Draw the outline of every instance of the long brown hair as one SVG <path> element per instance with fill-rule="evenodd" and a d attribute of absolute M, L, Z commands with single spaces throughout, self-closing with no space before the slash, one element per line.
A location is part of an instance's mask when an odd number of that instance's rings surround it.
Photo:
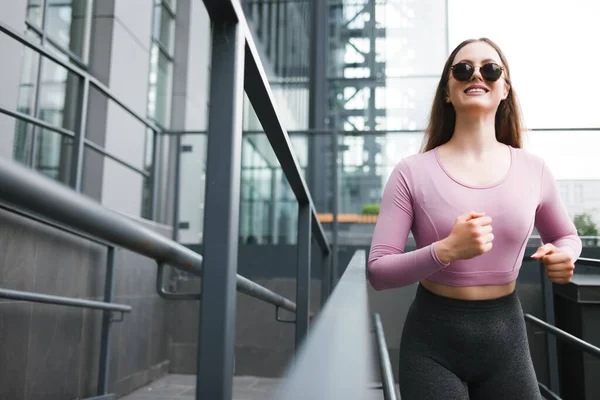
<path fill-rule="evenodd" d="M 453 50 L 446 62 L 437 88 L 432 107 L 428 126 L 425 132 L 426 144 L 422 152 L 431 150 L 449 141 L 453 135 L 456 119 L 456 115 L 453 104 L 446 102 L 448 82 L 452 63 L 458 52 L 467 45 L 476 42 L 484 42 L 492 46 L 498 54 L 505 69 L 505 80 L 510 89 L 507 98 L 500 102 L 495 117 L 495 125 L 496 137 L 498 141 L 516 148 L 522 147 L 521 131 L 522 127 L 522 117 L 516 94 L 510 80 L 510 73 L 507 60 L 497 44 L 487 38 L 465 40 Z"/>

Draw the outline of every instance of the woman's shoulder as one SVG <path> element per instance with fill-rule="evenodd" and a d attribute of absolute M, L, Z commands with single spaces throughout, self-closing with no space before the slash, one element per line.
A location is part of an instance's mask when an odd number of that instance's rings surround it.
<path fill-rule="evenodd" d="M 395 169 L 407 172 L 416 168 L 420 170 L 428 167 L 426 166 L 432 165 L 435 161 L 435 156 L 433 150 L 430 150 L 425 152 L 421 152 L 404 157 L 397 162 Z"/>
<path fill-rule="evenodd" d="M 531 168 L 540 169 L 544 168 L 545 162 L 543 157 L 526 149 L 522 148 L 510 147 L 513 153 L 517 162 L 525 168 Z"/>

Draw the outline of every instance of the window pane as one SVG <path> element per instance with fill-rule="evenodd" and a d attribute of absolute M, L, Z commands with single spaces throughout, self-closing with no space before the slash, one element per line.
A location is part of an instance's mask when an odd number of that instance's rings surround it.
<path fill-rule="evenodd" d="M 80 78 L 63 67 L 47 59 L 43 59 L 41 65 L 42 71 L 41 76 L 38 113 L 39 118 L 54 125 L 71 130 L 75 130 L 77 114 Z"/>
<path fill-rule="evenodd" d="M 27 9 L 27 20 L 41 29 L 42 23 L 42 18 L 43 0 L 28 0 Z"/>
<path fill-rule="evenodd" d="M 38 137 L 37 170 L 51 178 L 67 184 L 69 178 L 71 153 L 73 146 L 73 142 L 71 137 L 67 137 L 55 132 L 38 128 L 40 132 Z"/>
<path fill-rule="evenodd" d="M 4 114 L 0 113 L 0 132 L 4 132 L 0 137 L 0 157 L 14 160 L 25 165 L 29 165 L 29 160 L 31 144 L 31 133 L 33 128 L 32 124 L 20 120 Z"/>
<path fill-rule="evenodd" d="M 45 29 L 50 37 L 63 47 L 71 51 L 78 56 L 85 62 L 87 62 L 87 46 L 89 38 L 89 28 L 90 10 L 88 6 L 91 2 L 85 0 L 48 0 L 48 15 L 46 19 L 46 25 Z"/>
<path fill-rule="evenodd" d="M 32 115 L 34 114 L 36 85 L 39 65 L 39 57 L 38 53 L 24 46 L 23 45 L 21 78 L 19 85 L 18 101 L 17 106 L 17 111 L 25 114 Z"/>
<path fill-rule="evenodd" d="M 41 78 L 39 92 L 39 100 L 37 114 L 37 118 L 59 127 L 74 131 L 78 113 L 80 78 L 59 65 L 47 59 L 42 59 L 41 66 Z M 37 133 L 37 156 L 34 160 L 36 168 L 46 175 L 63 182 L 68 182 L 72 143 L 72 139 L 55 132 L 42 129 L 38 127 L 34 129 Z"/>
<path fill-rule="evenodd" d="M 176 0 L 164 0 L 164 4 L 165 3 L 170 6 L 171 10 L 175 12 L 176 12 Z"/>
<path fill-rule="evenodd" d="M 173 52 L 174 42 L 174 29 L 175 27 L 174 20 L 171 15 L 167 10 L 163 4 L 157 4 L 154 11 L 153 34 L 153 38 L 161 43 L 171 56 Z"/>
<path fill-rule="evenodd" d="M 157 45 L 153 43 L 151 54 L 149 85 L 148 113 L 150 117 L 155 119 L 158 123 L 166 127 L 170 126 L 171 81 L 172 75 L 172 64 L 159 49 Z"/>
<path fill-rule="evenodd" d="M 179 181 L 180 194 L 179 199 L 179 219 L 177 222 L 179 226 L 177 240 L 182 243 L 189 244 L 201 244 L 203 239 L 202 235 L 204 224 L 205 185 L 206 171 L 206 151 L 207 139 L 206 135 L 200 135 L 190 134 L 181 136 L 180 172 Z"/>

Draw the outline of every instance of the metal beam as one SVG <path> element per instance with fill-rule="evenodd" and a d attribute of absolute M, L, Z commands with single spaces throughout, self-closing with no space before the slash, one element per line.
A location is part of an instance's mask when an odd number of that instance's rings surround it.
<path fill-rule="evenodd" d="M 327 125 L 328 105 L 327 55 L 328 17 L 328 7 L 326 1 L 310 0 L 310 7 L 311 30 L 309 74 L 309 130 L 325 130 Z M 320 150 L 328 144 L 328 138 L 311 135 L 307 138 L 309 146 L 307 176 L 310 190 L 316 204 L 314 208 L 323 210 L 327 202 L 327 193 L 328 183 L 323 179 L 322 172 L 326 167 L 326 161 L 325 154 Z"/>
<path fill-rule="evenodd" d="M 209 125 L 208 130 L 204 236 L 204 273 L 202 281 L 202 300 L 200 304 L 200 326 L 199 330 L 196 399 L 232 399 L 234 349 L 236 328 L 236 293 L 235 289 L 237 265 L 242 135 L 244 71 L 244 32 L 237 23 L 213 21 L 211 67 L 211 80 Z"/>
<path fill-rule="evenodd" d="M 560 382 L 559 378 L 557 346 L 556 337 L 550 335 L 546 335 L 546 345 L 548 364 L 548 371 L 550 382 L 550 389 L 555 392 L 559 392 Z M 555 318 L 553 292 L 552 284 L 545 272 L 544 264 L 542 262 L 538 262 L 538 266 L 540 273 L 542 292 L 543 297 L 544 315 L 546 321 L 552 325 L 555 325 Z"/>
<path fill-rule="evenodd" d="M 112 321 L 110 312 L 104 311 L 102 320 L 101 337 L 99 362 L 98 383 L 97 392 L 98 396 L 107 395 L 108 393 L 110 368 L 110 352 L 111 346 L 110 338 Z M 107 253 L 107 257 L 104 287 L 104 302 L 113 302 L 114 282 L 114 277 L 115 255 L 116 249 L 113 247 L 109 247 Z"/>
<path fill-rule="evenodd" d="M 312 241 L 311 222 L 310 208 L 306 205 L 300 205 L 298 212 L 297 265 L 296 292 L 296 302 L 297 306 L 295 330 L 295 340 L 296 350 L 297 352 L 308 334 L 311 291 L 310 289 L 311 271 L 311 245 Z"/>
<path fill-rule="evenodd" d="M 332 250 L 330 283 L 332 288 L 335 287 L 339 278 L 339 268 L 338 255 L 339 249 L 338 245 L 339 239 L 339 224 L 338 220 L 339 206 L 339 137 L 336 130 L 331 136 L 332 145 L 331 146 L 332 150 L 331 155 L 331 171 L 332 203 L 332 212 L 333 216 L 332 229 Z"/>

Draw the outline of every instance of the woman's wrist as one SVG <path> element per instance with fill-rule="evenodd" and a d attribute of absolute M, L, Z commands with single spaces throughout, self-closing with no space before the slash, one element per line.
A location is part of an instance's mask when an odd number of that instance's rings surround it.
<path fill-rule="evenodd" d="M 452 250 L 452 247 L 449 242 L 448 238 L 447 238 L 434 243 L 434 249 L 438 258 L 442 264 L 446 264 L 450 263 L 456 259 Z"/>

